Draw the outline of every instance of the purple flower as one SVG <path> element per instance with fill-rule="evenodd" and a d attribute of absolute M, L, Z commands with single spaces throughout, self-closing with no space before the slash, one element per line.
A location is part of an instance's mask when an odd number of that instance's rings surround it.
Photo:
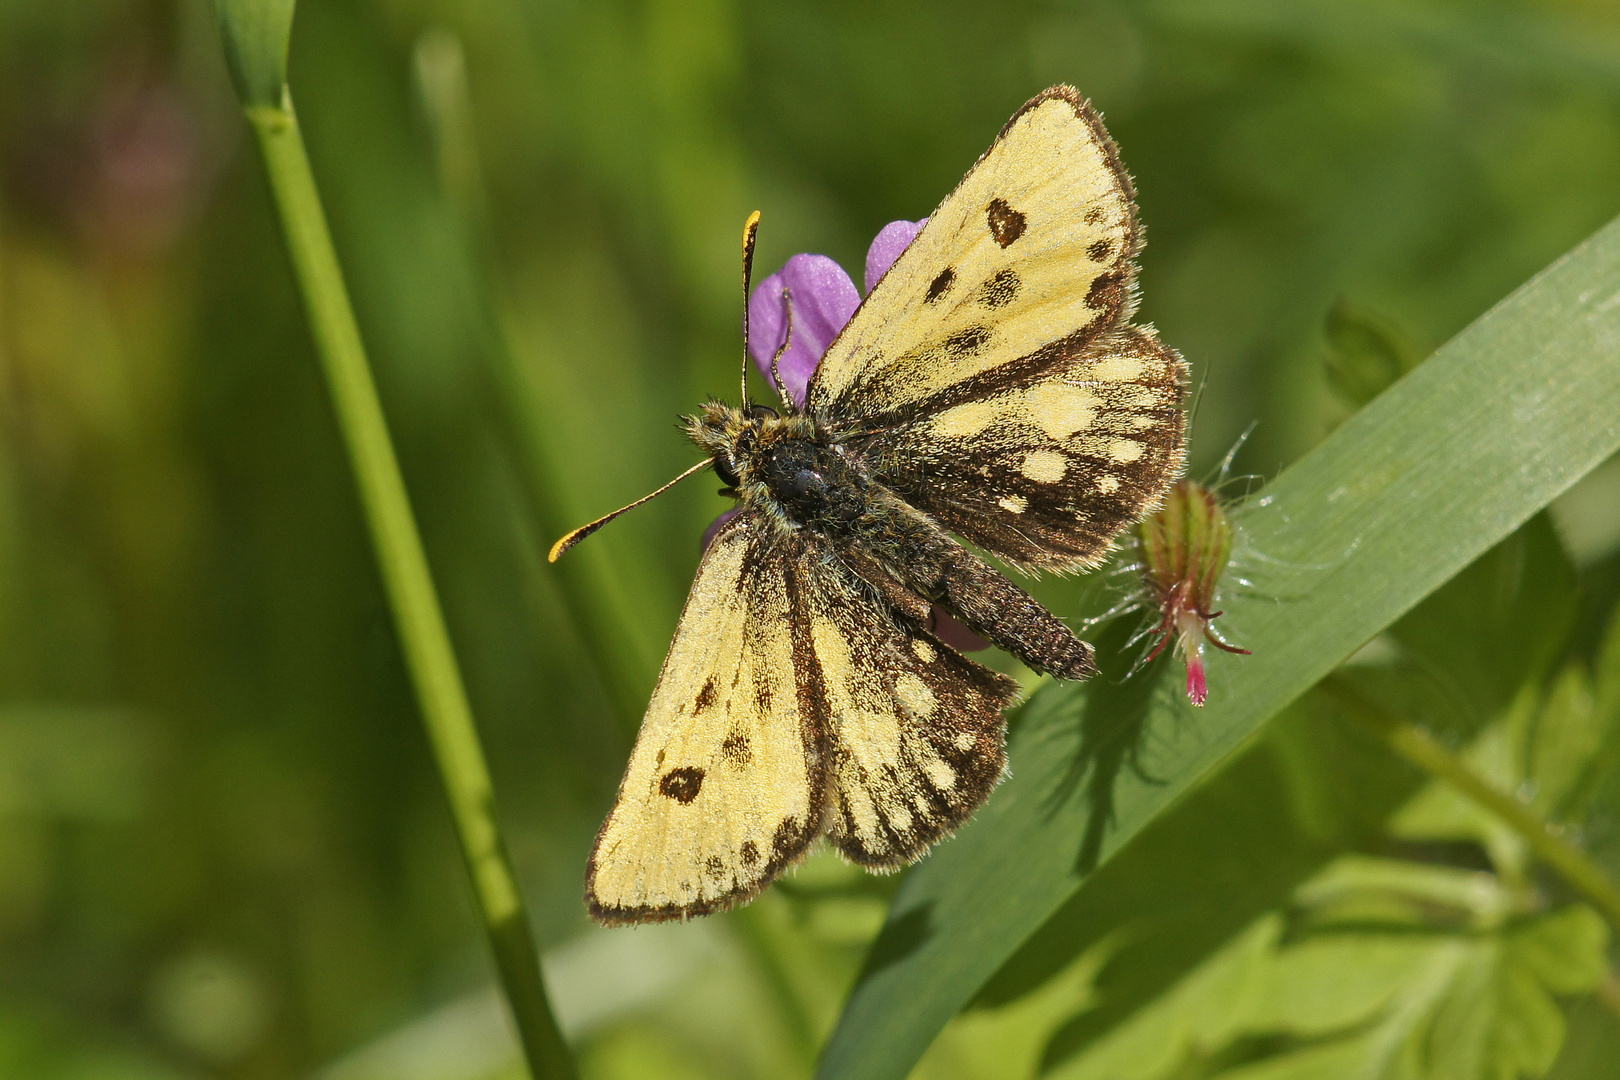
<path fill-rule="evenodd" d="M 782 269 L 761 281 L 749 298 L 749 352 L 767 380 L 773 384 L 772 359 L 787 338 L 791 307 L 791 342 L 776 364 L 787 398 L 802 409 L 806 402 L 808 385 L 824 353 L 859 307 L 860 296 L 847 273 L 832 259 L 818 254 L 800 254 L 790 257 Z M 868 294 L 924 226 L 926 220 L 913 222 L 902 220 L 889 223 L 876 235 L 866 255 L 864 283 Z M 985 649 L 990 644 L 936 605 L 929 618 L 929 629 L 947 644 L 963 652 Z M 719 516 L 704 534 L 704 547 L 735 510 Z"/>
<path fill-rule="evenodd" d="M 860 296 L 847 273 L 833 259 L 817 254 L 793 255 L 780 271 L 765 278 L 754 290 L 749 301 L 750 353 L 767 380 L 772 382 L 772 358 L 788 336 L 788 312 L 791 305 L 791 343 L 777 364 L 787 397 L 800 407 L 805 405 L 807 386 L 823 354 L 859 306 Z M 900 221 L 888 223 L 877 235 L 868 249 L 865 266 L 865 286 L 868 294 L 921 229 L 924 222 Z"/>

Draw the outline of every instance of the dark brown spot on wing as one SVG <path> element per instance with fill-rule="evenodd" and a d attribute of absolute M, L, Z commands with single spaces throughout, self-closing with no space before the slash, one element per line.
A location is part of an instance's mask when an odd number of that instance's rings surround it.
<path fill-rule="evenodd" d="M 1011 302 L 1017 295 L 1023 284 L 1014 269 L 1001 269 L 980 287 L 979 302 L 992 309 L 999 308 Z"/>
<path fill-rule="evenodd" d="M 991 201 L 987 209 L 987 223 L 996 242 L 1004 249 L 1024 235 L 1027 225 L 1026 215 L 1012 208 L 1005 200 L 998 197 Z"/>
<path fill-rule="evenodd" d="M 1085 299 L 1085 305 L 1095 310 L 1103 310 L 1117 307 L 1123 302 L 1124 272 L 1115 271 L 1099 275 L 1093 282 Z"/>
<path fill-rule="evenodd" d="M 930 285 L 925 295 L 926 302 L 931 303 L 936 302 L 951 286 L 955 280 L 955 270 L 947 265 L 935 278 Z"/>
<path fill-rule="evenodd" d="M 740 853 L 741 860 L 746 867 L 753 867 L 759 861 L 759 853 L 757 845 L 751 840 L 745 840 L 741 846 Z"/>
<path fill-rule="evenodd" d="M 1099 224 L 1104 220 L 1106 213 L 1102 207 L 1092 207 L 1085 212 L 1084 221 L 1088 224 Z"/>
<path fill-rule="evenodd" d="M 772 842 L 773 860 L 784 865 L 804 846 L 804 841 L 799 837 L 800 827 L 798 819 L 788 818 L 779 824 L 773 835 Z"/>
<path fill-rule="evenodd" d="M 751 744 L 747 735 L 739 730 L 732 730 L 721 744 L 721 754 L 728 761 L 739 766 L 746 766 L 751 760 Z"/>
<path fill-rule="evenodd" d="M 659 786 L 660 793 L 683 804 L 690 804 L 700 792 L 705 775 L 703 770 L 692 766 L 684 766 L 672 770 L 660 779 Z"/>
<path fill-rule="evenodd" d="M 943 344 L 944 350 L 951 359 L 958 361 L 971 357 L 981 351 L 992 337 L 992 331 L 986 326 L 972 326 L 957 332 L 946 338 Z"/>
<path fill-rule="evenodd" d="M 700 714 L 709 708 L 715 701 L 717 690 L 714 677 L 710 676 L 701 689 L 694 706 L 693 715 Z"/>
<path fill-rule="evenodd" d="M 711 879 L 719 880 L 725 876 L 726 869 L 724 861 L 719 855 L 711 855 L 705 861 L 705 869 Z"/>
<path fill-rule="evenodd" d="M 1112 241 L 1105 239 L 1093 242 L 1087 249 L 1087 255 L 1090 260 L 1097 263 L 1107 262 L 1113 251 Z"/>

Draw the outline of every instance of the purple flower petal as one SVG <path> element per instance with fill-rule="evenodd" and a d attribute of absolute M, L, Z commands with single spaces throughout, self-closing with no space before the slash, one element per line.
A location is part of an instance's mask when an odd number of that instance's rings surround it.
<path fill-rule="evenodd" d="M 926 218 L 919 221 L 898 220 L 887 224 L 874 238 L 867 253 L 865 267 L 865 291 L 869 294 L 893 263 L 912 241 L 926 223 Z"/>
<path fill-rule="evenodd" d="M 861 299 L 851 279 L 837 263 L 823 255 L 799 254 L 791 257 L 780 272 L 767 278 L 754 290 L 749 303 L 750 337 L 749 352 L 769 381 L 772 357 L 787 336 L 787 304 L 792 303 L 792 340 L 778 364 L 787 397 L 801 407 L 805 404 L 808 383 L 825 351 L 857 308 Z"/>
<path fill-rule="evenodd" d="M 944 643 L 959 651 L 965 652 L 983 650 L 989 648 L 991 643 L 978 635 L 942 608 L 936 605 L 931 608 L 928 624 L 929 630 Z"/>
<path fill-rule="evenodd" d="M 701 538 L 700 552 L 706 552 L 718 532 L 734 517 L 740 512 L 740 506 L 723 512 L 707 527 Z"/>

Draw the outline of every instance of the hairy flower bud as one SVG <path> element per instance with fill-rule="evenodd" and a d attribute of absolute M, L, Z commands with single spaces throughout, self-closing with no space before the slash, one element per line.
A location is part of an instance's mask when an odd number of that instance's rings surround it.
<path fill-rule="evenodd" d="M 1222 613 L 1215 610 L 1218 583 L 1229 562 L 1233 538 L 1232 524 L 1214 491 L 1191 480 L 1181 480 L 1170 489 L 1160 510 L 1137 525 L 1143 579 L 1148 602 L 1160 611 L 1162 618 L 1154 633 L 1160 639 L 1147 659 L 1154 660 L 1173 638 L 1187 669 L 1187 694 L 1193 705 L 1204 706 L 1208 696 L 1203 655 L 1204 642 L 1229 652 L 1247 655 L 1249 651 L 1224 642 L 1214 630 L 1211 622 Z"/>

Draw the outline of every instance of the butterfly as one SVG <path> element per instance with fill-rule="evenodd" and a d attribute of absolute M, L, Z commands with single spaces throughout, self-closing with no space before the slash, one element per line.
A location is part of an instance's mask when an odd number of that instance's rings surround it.
<path fill-rule="evenodd" d="M 816 367 L 802 408 L 784 394 L 781 409 L 754 403 L 707 402 L 684 428 L 707 456 L 678 479 L 711 467 L 739 504 L 705 551 L 614 804 L 588 860 L 586 902 L 593 918 L 614 926 L 715 913 L 753 898 L 823 835 L 849 861 L 882 872 L 913 862 L 982 806 L 1005 770 L 1005 708 L 1016 698 L 1016 682 L 963 656 L 930 630 L 936 605 L 1037 671 L 1076 680 L 1095 672 L 1091 646 L 957 537 L 1024 572 L 1075 571 L 1098 565 L 1116 534 L 1152 510 L 1184 467 L 1184 362 L 1147 327 L 1131 324 L 1140 236 L 1132 184 L 1097 113 L 1073 87 L 1054 86 L 1024 104 L 867 296 Z M 744 230 L 744 301 L 758 219 L 756 212 Z M 562 538 L 552 559 L 623 509 Z"/>

